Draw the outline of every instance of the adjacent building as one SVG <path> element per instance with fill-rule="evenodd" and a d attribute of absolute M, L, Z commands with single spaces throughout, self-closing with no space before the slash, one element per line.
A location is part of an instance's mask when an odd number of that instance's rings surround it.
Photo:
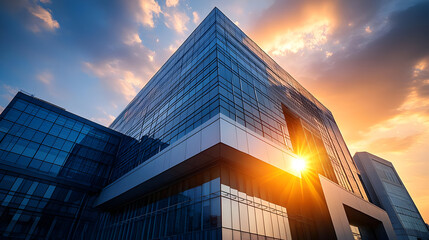
<path fill-rule="evenodd" d="M 405 240 L 429 239 L 429 230 L 412 199 L 391 162 L 374 155 L 367 152 L 357 152 L 353 157 L 359 170 L 370 201 L 384 209 L 388 214 L 398 239 Z"/>
<path fill-rule="evenodd" d="M 70 113 L 59 107 L 20 92 L 19 92 L 4 110 L 0 117 L 0 239 L 82 239 L 96 220 L 98 212 L 92 206 L 100 190 L 107 184 L 122 135 L 112 130 Z"/>
<path fill-rule="evenodd" d="M 395 233 L 385 211 L 369 202 L 357 169 L 331 112 L 265 53 L 220 11 L 215 8 L 152 78 L 108 128 L 93 123 L 46 102 L 23 93 L 18 93 L 0 116 L 0 233 L 2 238 L 31 239 L 279 239 L 395 239 Z M 296 168 L 302 165 L 304 158 L 306 169 Z"/>

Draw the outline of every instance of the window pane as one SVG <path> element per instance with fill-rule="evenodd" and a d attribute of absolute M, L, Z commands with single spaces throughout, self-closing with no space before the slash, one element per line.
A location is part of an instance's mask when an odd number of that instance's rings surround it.
<path fill-rule="evenodd" d="M 239 205 L 237 201 L 231 200 L 232 218 L 232 228 L 236 230 L 240 230 L 240 222 L 239 209 Z"/>
<path fill-rule="evenodd" d="M 24 150 L 27 145 L 28 145 L 29 141 L 23 139 L 19 139 L 15 144 L 13 148 L 12 147 L 12 152 L 19 154 L 21 154 Z"/>
<path fill-rule="evenodd" d="M 232 228 L 232 224 L 231 215 L 232 212 L 231 207 L 231 200 L 226 198 L 222 197 L 222 227 Z"/>
<path fill-rule="evenodd" d="M 240 215 L 240 222 L 241 230 L 247 232 L 249 232 L 249 221 L 247 205 L 242 203 L 239 203 Z"/>
<path fill-rule="evenodd" d="M 250 231 L 251 233 L 255 233 L 256 235 L 257 231 L 256 227 L 255 210 L 255 208 L 253 206 L 249 206 L 248 208 L 249 218 L 249 225 Z"/>
<path fill-rule="evenodd" d="M 39 146 L 39 144 L 31 142 L 27 145 L 27 146 L 23 153 L 21 153 L 25 156 L 29 157 L 33 157 L 37 150 Z"/>
<path fill-rule="evenodd" d="M 12 126 L 13 125 L 12 122 L 6 120 L 2 120 L 1 122 L 0 120 L 0 131 L 3 132 L 7 133 Z"/>
<path fill-rule="evenodd" d="M 16 122 L 16 121 L 19 117 L 21 115 L 21 111 L 19 111 L 15 109 L 10 109 L 7 113 L 5 117 L 5 119 L 10 120 L 12 122 Z"/>
<path fill-rule="evenodd" d="M 35 156 L 35 158 L 42 160 L 44 160 L 50 149 L 49 147 L 42 145 L 41 145 L 37 152 Z"/>
<path fill-rule="evenodd" d="M 211 227 L 220 227 L 221 225 L 221 210 L 220 201 L 220 197 L 215 198 L 211 199 L 211 215 L 210 219 L 211 223 Z"/>
<path fill-rule="evenodd" d="M 257 230 L 259 235 L 265 235 L 264 221 L 263 216 L 262 210 L 258 208 L 255 208 L 256 222 Z"/>

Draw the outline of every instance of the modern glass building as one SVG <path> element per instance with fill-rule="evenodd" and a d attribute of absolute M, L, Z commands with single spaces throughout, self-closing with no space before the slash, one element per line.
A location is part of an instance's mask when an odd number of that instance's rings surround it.
<path fill-rule="evenodd" d="M 2 113 L 0 119 L 0 239 L 78 239 L 89 234 L 89 230 L 97 217 L 97 212 L 92 206 L 98 193 L 107 183 L 122 135 L 112 130 L 94 123 L 70 113 L 61 108 L 41 100 L 19 92 Z"/>
<path fill-rule="evenodd" d="M 101 239 L 351 239 L 395 239 L 392 226 L 385 211 L 370 203 L 358 175 L 358 171 L 330 111 L 325 107 L 265 53 L 221 12 L 216 7 L 161 68 L 108 128 L 103 127 L 69 113 L 62 109 L 20 92 L 4 111 L 0 119 L 0 139 L 2 179 L 1 186 L 1 236 L 6 238 Z M 39 205 L 30 209 L 30 202 L 33 198 L 53 204 Z M 305 160 L 307 168 L 302 171 L 293 166 L 301 159 Z M 41 182 L 47 185 L 46 191 L 36 191 Z M 59 199 L 55 193 L 59 188 L 66 192 Z M 71 195 L 76 192 L 81 197 L 70 202 Z M 21 189 L 22 182 L 28 180 L 29 187 Z M 32 138 L 43 132 L 42 140 Z M 35 133 L 30 137 L 24 134 L 27 130 Z M 19 195 L 22 199 L 13 201 Z"/>
<path fill-rule="evenodd" d="M 361 173 L 362 180 L 371 202 L 384 209 L 388 214 L 398 239 L 405 240 L 429 240 L 429 230 L 412 199 L 391 162 L 369 153 L 365 152 L 357 152 L 353 158 Z"/>

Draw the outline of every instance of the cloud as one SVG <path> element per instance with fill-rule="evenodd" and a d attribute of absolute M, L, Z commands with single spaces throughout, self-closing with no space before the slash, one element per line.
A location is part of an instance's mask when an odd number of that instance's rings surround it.
<path fill-rule="evenodd" d="M 154 74 L 155 70 L 153 63 L 155 53 L 146 48 L 141 44 L 127 45 L 123 46 L 124 50 L 128 53 L 123 56 L 111 56 L 107 58 L 101 58 L 92 62 L 84 62 L 84 67 L 91 73 L 98 77 L 109 90 L 117 94 L 117 96 L 122 98 L 127 102 L 131 101 L 140 89 L 146 84 L 150 77 Z"/>
<path fill-rule="evenodd" d="M 115 120 L 115 116 L 111 115 L 107 115 L 107 116 L 103 118 L 104 117 L 94 118 L 95 117 L 91 118 L 90 119 L 90 120 L 100 124 L 107 127 Z"/>
<path fill-rule="evenodd" d="M 40 32 L 43 30 L 51 31 L 52 32 L 60 28 L 60 25 L 57 20 L 54 19 L 52 15 L 52 11 L 49 9 L 40 5 L 38 1 L 28 0 L 16 0 L 12 1 L 5 1 L 0 3 L 2 5 L 1 7 L 7 10 L 17 16 L 20 21 L 29 29 L 33 32 Z M 50 2 L 42 1 L 40 3 L 47 4 Z"/>
<path fill-rule="evenodd" d="M 2 84 L 1 89 L 4 93 L 0 95 L 0 97 L 1 97 L 7 101 L 7 103 L 6 104 L 10 102 L 17 93 L 18 91 L 18 89 L 7 84 Z M 0 105 L 0 114 L 2 113 L 5 107 L 4 107 Z"/>
<path fill-rule="evenodd" d="M 123 108 L 149 80 L 158 68 L 157 54 L 143 44 L 143 35 L 138 35 L 142 30 L 142 26 L 154 26 L 154 17 L 162 12 L 157 2 L 146 0 L 130 0 L 128 1 L 112 1 L 108 4 L 97 2 L 88 3 L 86 12 L 82 13 L 81 9 L 74 7 L 76 3 L 70 2 L 64 2 L 63 8 L 68 10 L 63 14 L 65 18 L 71 19 L 74 15 L 73 21 L 64 23 L 63 28 L 74 34 L 67 35 L 67 41 L 72 43 L 77 52 L 84 53 L 78 61 L 84 73 L 90 76 L 91 84 L 96 86 L 105 99 L 110 100 L 106 105 L 106 110 L 114 103 L 118 106 L 118 110 L 110 109 L 109 114 Z M 102 14 L 102 18 L 93 15 L 95 13 Z M 146 31 L 152 31 L 146 27 Z"/>
<path fill-rule="evenodd" d="M 52 83 L 53 79 L 53 75 L 49 72 L 45 71 L 46 72 L 43 72 L 37 75 L 36 78 L 41 82 L 46 85 L 50 85 Z"/>
<path fill-rule="evenodd" d="M 90 118 L 90 120 L 98 123 L 107 127 L 112 123 L 115 118 L 114 116 L 106 112 L 103 108 L 99 107 L 97 109 L 102 115 L 102 117 L 94 117 Z"/>
<path fill-rule="evenodd" d="M 327 42 L 327 37 L 331 28 L 329 20 L 324 19 L 320 19 L 320 20 L 304 26 L 300 28 L 286 32 L 274 39 L 271 44 L 266 47 L 267 51 L 271 52 L 275 55 L 284 55 L 289 52 L 296 53 L 304 48 L 312 50 L 317 48 L 318 49 Z"/>
<path fill-rule="evenodd" d="M 370 20 L 376 17 L 385 0 L 366 0 L 360 1 L 346 0 L 342 1 L 328 0 L 276 0 L 270 7 L 260 13 L 255 19 L 250 30 L 250 35 L 266 52 L 282 55 L 292 54 L 307 50 L 318 51 L 323 52 L 330 41 L 334 41 L 339 38 L 343 41 L 349 41 L 346 39 L 355 35 L 354 30 L 359 29 Z"/>
<path fill-rule="evenodd" d="M 54 19 L 53 18 L 50 11 L 44 8 L 39 5 L 34 5 L 36 6 L 30 6 L 28 7 L 28 11 L 34 16 L 42 21 L 45 29 L 52 31 L 56 29 L 60 28 L 60 26 L 58 22 Z M 37 27 L 32 29 L 37 32 L 39 31 L 39 28 Z"/>
<path fill-rule="evenodd" d="M 124 43 L 128 45 L 138 44 L 142 43 L 142 41 L 139 35 L 137 34 L 139 33 L 130 33 L 132 34 L 127 34 L 124 40 Z"/>
<path fill-rule="evenodd" d="M 177 40 L 175 41 L 171 44 L 169 45 L 168 50 L 168 51 L 170 54 L 173 53 L 179 48 L 183 41 Z"/>
<path fill-rule="evenodd" d="M 89 70 L 104 82 L 110 89 L 123 96 L 126 101 L 131 101 L 137 93 L 138 90 L 143 86 L 144 82 L 142 78 L 135 76 L 133 72 L 126 70 L 122 68 L 122 62 L 116 59 L 114 60 L 95 63 L 84 62 L 85 67 Z"/>
<path fill-rule="evenodd" d="M 351 151 L 368 151 L 394 161 L 398 169 L 404 169 L 403 179 L 413 187 L 427 180 L 427 173 L 419 169 L 428 169 L 426 141 L 429 137 L 429 47 L 429 23 L 427 19 L 429 12 L 429 2 L 413 2 L 374 0 L 376 1 L 336 1 L 324 0 L 320 1 L 304 0 L 300 1 L 288 0 L 278 1 L 254 19 L 254 26 L 250 32 L 250 36 L 281 65 L 317 98 L 332 111 Z M 423 196 L 428 191 L 415 187 L 409 191 L 414 191 L 416 197 Z M 429 204 L 421 203 L 425 208 L 429 210 Z"/>
<path fill-rule="evenodd" d="M 326 36 L 336 23 L 333 14 L 336 5 L 329 1 L 282 1 L 278 0 L 269 8 L 264 11 L 254 22 L 251 32 L 251 36 L 267 51 L 278 55 L 282 55 L 290 51 L 294 53 L 307 47 L 315 47 L 326 42 Z"/>
<path fill-rule="evenodd" d="M 416 88 L 417 93 L 420 97 L 425 98 L 429 98 L 429 68 L 428 64 L 429 60 L 429 57 L 425 59 L 423 59 L 414 66 L 413 73 L 414 82 L 417 87 Z"/>
<path fill-rule="evenodd" d="M 62 98 L 68 93 L 63 90 L 65 89 L 59 88 L 56 85 L 56 84 L 54 76 L 51 71 L 45 70 L 36 74 L 35 79 L 36 79 L 41 83 L 42 83 L 44 87 L 51 96 L 53 96 L 58 99 Z"/>
<path fill-rule="evenodd" d="M 174 7 L 178 5 L 179 4 L 179 0 L 166 0 L 166 6 L 169 7 Z"/>
<path fill-rule="evenodd" d="M 388 11 L 381 7 L 384 1 L 312 1 L 277 1 L 254 22 L 256 26 L 252 33 L 267 51 L 276 55 L 276 61 L 280 63 L 332 111 L 345 134 L 347 140 L 356 141 L 361 137 L 357 129 L 366 130 L 371 126 L 390 118 L 399 113 L 398 109 L 405 100 L 414 85 L 412 75 L 416 64 L 429 55 L 429 37 L 427 17 L 429 13 L 429 3 L 418 3 L 414 6 L 404 6 Z M 421 82 L 416 92 L 426 93 L 425 88 Z M 362 30 L 371 25 L 371 35 Z"/>
<path fill-rule="evenodd" d="M 152 62 L 154 61 L 154 55 L 150 55 L 152 54 L 148 55 L 149 61 Z"/>
<path fill-rule="evenodd" d="M 194 11 L 193 11 L 192 15 L 193 13 L 193 21 L 196 25 L 200 20 L 200 18 L 198 12 Z"/>
<path fill-rule="evenodd" d="M 429 42 L 429 25 L 426 20 L 429 13 L 429 3 L 423 3 L 392 15 L 389 19 L 389 30 L 375 39 L 362 46 L 349 46 L 345 51 L 337 53 L 331 57 L 329 62 L 319 62 L 311 66 L 319 69 L 317 77 L 313 83 L 313 87 L 320 89 L 319 93 L 328 103 L 328 107 L 333 106 L 334 114 L 340 117 L 344 122 L 348 121 L 349 133 L 353 127 L 363 129 L 398 114 L 398 108 L 404 103 L 414 87 L 421 92 L 418 88 L 424 86 L 413 78 L 414 66 L 429 55 L 429 46 L 425 43 Z M 350 116 L 360 116 L 353 120 Z"/>
<path fill-rule="evenodd" d="M 426 111 L 429 109 L 429 98 L 420 96 L 417 91 L 417 88 L 414 87 L 410 94 L 406 98 L 405 102 L 401 106 L 397 108 L 397 114 L 372 126 L 365 130 L 360 130 L 360 139 L 350 142 L 349 146 L 352 152 L 365 150 L 376 153 L 404 153 L 416 151 L 415 147 L 422 144 L 425 145 L 425 139 L 429 138 L 429 112 Z"/>
<path fill-rule="evenodd" d="M 369 146 L 372 150 L 370 151 L 382 153 L 385 152 L 401 152 L 409 149 L 421 136 L 421 134 L 414 134 L 416 135 L 412 135 L 404 137 L 394 137 L 384 138 L 378 139 L 370 143 Z"/>
<path fill-rule="evenodd" d="M 366 26 L 365 28 L 365 32 L 370 33 L 372 33 L 372 30 L 370 26 Z"/>
<path fill-rule="evenodd" d="M 140 0 L 135 4 L 131 4 L 131 9 L 138 9 L 135 13 L 137 18 L 137 21 L 144 25 L 149 27 L 154 28 L 154 16 L 158 17 L 160 13 L 162 13 L 161 9 L 158 3 L 154 0 Z"/>
<path fill-rule="evenodd" d="M 174 10 L 169 12 L 164 12 L 165 24 L 168 28 L 172 29 L 179 33 L 184 33 L 184 31 L 188 30 L 186 26 L 190 19 L 187 15 L 186 13 Z"/>
<path fill-rule="evenodd" d="M 3 89 L 7 92 L 1 96 L 6 99 L 6 100 L 10 102 L 17 93 L 18 91 L 18 89 L 9 85 L 5 84 L 3 84 Z"/>

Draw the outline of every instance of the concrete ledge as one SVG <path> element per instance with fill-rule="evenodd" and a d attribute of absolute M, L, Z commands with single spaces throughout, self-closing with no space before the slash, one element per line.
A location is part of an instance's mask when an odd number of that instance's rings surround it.
<path fill-rule="evenodd" d="M 377 229 L 377 226 L 374 226 L 381 236 L 380 239 L 386 239 L 395 240 L 396 236 L 389 218 L 386 212 L 382 209 L 344 189 L 338 185 L 332 182 L 328 179 L 319 175 L 320 181 L 334 228 L 337 238 L 343 240 L 354 240 L 350 227 L 350 222 L 346 212 L 351 212 L 357 215 L 365 215 L 381 223 L 379 227 L 384 229 Z"/>
<path fill-rule="evenodd" d="M 283 146 L 274 143 L 221 114 L 218 114 L 177 141 L 104 188 L 95 202 L 95 206 L 105 206 L 111 204 L 116 204 L 153 189 L 160 187 L 165 184 L 200 168 L 212 163 L 217 159 L 221 158 L 238 164 L 242 161 L 246 162 L 247 156 L 253 159 L 257 159 L 276 168 L 299 177 L 299 173 L 293 171 L 291 164 L 296 155 L 295 155 Z M 246 155 L 236 154 L 233 152 L 239 152 Z M 154 178 L 158 176 L 162 176 L 162 178 Z"/>

